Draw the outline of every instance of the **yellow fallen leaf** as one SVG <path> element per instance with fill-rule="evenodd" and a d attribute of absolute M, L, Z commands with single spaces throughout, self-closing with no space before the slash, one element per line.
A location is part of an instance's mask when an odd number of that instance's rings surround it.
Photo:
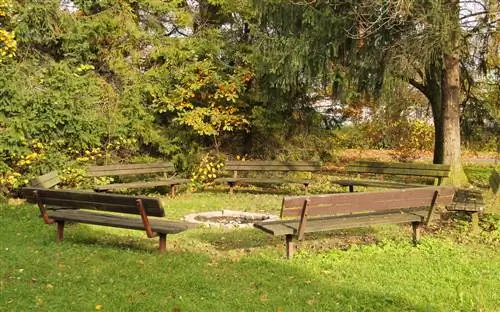
<path fill-rule="evenodd" d="M 101 311 L 103 307 L 101 304 L 97 304 L 95 307 L 96 311 Z"/>

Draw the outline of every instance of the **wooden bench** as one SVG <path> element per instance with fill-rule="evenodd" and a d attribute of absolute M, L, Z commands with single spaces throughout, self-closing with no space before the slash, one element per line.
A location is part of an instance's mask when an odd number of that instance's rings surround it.
<path fill-rule="evenodd" d="M 120 164 L 114 165 L 92 166 L 88 168 L 87 175 L 92 177 L 113 176 L 133 176 L 157 174 L 163 174 L 163 178 L 150 181 L 133 182 L 123 183 L 117 183 L 105 185 L 99 185 L 94 187 L 95 192 L 104 192 L 119 189 L 150 188 L 161 186 L 166 186 L 170 187 L 170 195 L 175 195 L 176 186 L 182 184 L 187 183 L 191 180 L 183 178 L 169 178 L 167 174 L 176 172 L 173 164 L 168 162 L 158 162 L 160 163 L 140 164 Z"/>
<path fill-rule="evenodd" d="M 472 189 L 458 189 L 451 205 L 446 206 L 446 209 L 450 211 L 459 211 L 467 213 L 471 216 L 472 225 L 472 229 L 474 230 L 478 229 L 479 222 L 479 218 L 478 214 L 483 212 L 485 207 L 483 196 L 480 190 Z M 492 191 L 493 195 L 492 201 L 492 205 L 496 204 L 500 181 L 500 175 L 494 169 L 489 178 L 489 185 Z"/>
<path fill-rule="evenodd" d="M 433 164 L 411 163 L 374 162 L 364 161 L 360 161 L 349 164 L 346 170 L 348 173 L 361 175 L 364 174 L 379 176 L 379 180 L 372 180 L 346 179 L 333 181 L 333 183 L 343 186 L 348 186 L 350 192 L 354 192 L 354 186 L 378 187 L 389 188 L 407 188 L 424 186 L 427 184 L 417 183 L 411 183 L 388 181 L 384 181 L 384 176 L 387 175 L 404 176 L 408 178 L 418 177 L 434 180 L 433 185 L 440 185 L 443 179 L 448 177 L 450 173 L 450 165 Z"/>
<path fill-rule="evenodd" d="M 111 194 L 103 194 L 91 192 L 55 190 L 27 187 L 22 189 L 23 194 L 29 203 L 37 204 L 44 222 L 48 224 L 56 223 L 56 242 L 61 242 L 63 238 L 64 226 L 66 221 L 138 230 L 144 230 L 149 238 L 159 236 L 159 252 L 165 251 L 167 234 L 179 233 L 191 227 L 190 222 L 163 220 L 165 213 L 159 200 L 154 198 Z M 133 216 L 131 215 L 140 215 L 140 217 Z"/>
<path fill-rule="evenodd" d="M 215 179 L 215 183 L 227 183 L 230 189 L 230 193 L 233 193 L 233 190 L 236 185 L 241 183 L 254 184 L 278 184 L 293 183 L 302 184 L 306 192 L 309 185 L 312 181 L 309 179 L 289 179 L 285 177 L 276 176 L 268 177 L 263 177 L 261 173 L 273 173 L 273 175 L 279 172 L 283 173 L 294 172 L 315 172 L 321 170 L 321 163 L 313 161 L 270 161 L 254 160 L 250 161 L 227 161 L 225 164 L 225 170 L 234 172 L 232 177 L 220 178 Z M 258 173 L 262 176 L 252 177 L 243 177 L 238 174 L 243 172 L 247 173 L 252 172 Z"/>
<path fill-rule="evenodd" d="M 303 240 L 305 233 L 309 233 L 361 227 L 382 224 L 388 224 L 411 223 L 413 230 L 413 240 L 416 244 L 420 237 L 420 226 L 429 222 L 434 209 L 436 205 L 446 205 L 451 203 L 455 192 L 454 188 L 448 187 L 422 187 L 378 192 L 343 193 L 309 196 L 284 197 L 281 212 L 281 218 L 292 218 L 273 221 L 255 223 L 254 227 L 275 236 L 285 236 L 287 258 L 291 258 L 294 252 L 293 237 Z"/>
<path fill-rule="evenodd" d="M 58 172 L 54 170 L 55 171 L 52 171 L 37 177 L 30 181 L 30 186 L 34 187 L 43 188 L 51 188 L 55 186 L 61 182 L 61 180 L 59 177 Z"/>

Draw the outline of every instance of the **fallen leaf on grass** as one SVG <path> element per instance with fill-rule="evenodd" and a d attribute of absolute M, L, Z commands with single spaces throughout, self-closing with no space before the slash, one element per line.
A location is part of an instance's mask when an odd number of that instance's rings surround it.
<path fill-rule="evenodd" d="M 103 309 L 103 305 L 99 304 L 98 303 L 95 307 L 96 312 L 97 311 L 101 311 Z"/>
<path fill-rule="evenodd" d="M 264 294 L 260 296 L 260 300 L 264 302 L 265 301 L 269 300 L 269 299 L 267 294 Z"/>

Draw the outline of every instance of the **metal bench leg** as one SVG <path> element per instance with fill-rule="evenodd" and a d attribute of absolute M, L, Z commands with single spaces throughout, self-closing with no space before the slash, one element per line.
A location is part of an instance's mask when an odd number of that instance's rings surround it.
<path fill-rule="evenodd" d="M 349 185 L 349 192 L 354 192 L 354 186 L 353 185 Z"/>
<path fill-rule="evenodd" d="M 160 253 L 164 253 L 166 249 L 166 237 L 167 235 L 163 233 L 158 233 L 159 239 L 159 251 Z"/>
<path fill-rule="evenodd" d="M 293 256 L 294 250 L 293 235 L 289 234 L 288 233 L 285 237 L 286 241 L 286 253 L 287 259 L 291 259 Z"/>
<path fill-rule="evenodd" d="M 306 196 L 308 193 L 308 185 L 310 184 L 304 183 L 304 189 Z"/>
<path fill-rule="evenodd" d="M 56 229 L 57 227 L 56 234 L 56 242 L 59 243 L 63 240 L 64 232 L 64 228 L 65 222 L 63 221 L 56 221 Z"/>
<path fill-rule="evenodd" d="M 412 228 L 413 236 L 412 234 L 413 242 L 416 245 L 420 240 L 420 234 L 421 222 L 412 222 Z"/>

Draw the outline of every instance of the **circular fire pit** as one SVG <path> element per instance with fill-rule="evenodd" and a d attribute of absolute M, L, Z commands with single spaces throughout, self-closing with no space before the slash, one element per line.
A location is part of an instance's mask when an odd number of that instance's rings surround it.
<path fill-rule="evenodd" d="M 268 214 L 260 213 L 238 211 L 228 210 L 223 210 L 219 211 L 212 211 L 200 213 L 195 213 L 184 216 L 184 220 L 194 223 L 202 224 L 209 227 L 224 227 L 228 228 L 239 227 L 252 227 L 254 222 L 262 221 L 267 220 L 276 220 L 279 218 L 277 216 Z"/>

